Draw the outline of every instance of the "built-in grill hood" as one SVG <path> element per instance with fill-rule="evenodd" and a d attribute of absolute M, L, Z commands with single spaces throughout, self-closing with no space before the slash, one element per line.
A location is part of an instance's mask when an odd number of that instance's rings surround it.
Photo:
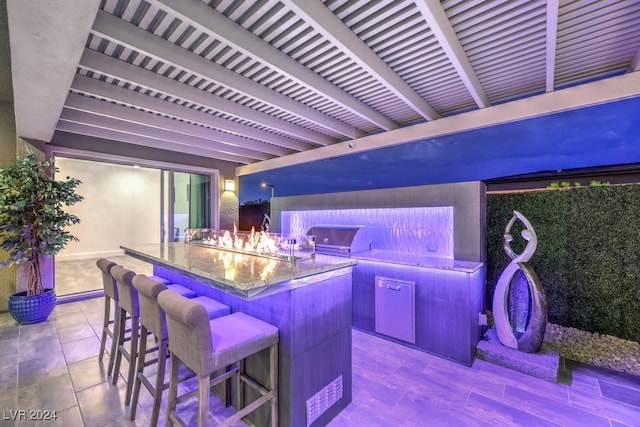
<path fill-rule="evenodd" d="M 371 249 L 371 239 L 368 230 L 365 226 L 357 225 L 317 225 L 310 228 L 307 234 L 315 236 L 316 245 L 315 243 L 316 252 L 325 254 L 342 255 L 348 255 L 352 253 L 367 251 Z"/>

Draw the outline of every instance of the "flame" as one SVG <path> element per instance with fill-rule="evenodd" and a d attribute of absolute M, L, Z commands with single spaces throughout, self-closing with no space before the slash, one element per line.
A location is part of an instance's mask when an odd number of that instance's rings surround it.
<path fill-rule="evenodd" d="M 275 237 L 269 236 L 268 232 L 262 231 L 257 234 L 253 226 L 251 232 L 247 237 L 245 242 L 242 236 L 238 235 L 237 225 L 234 223 L 233 236 L 228 230 L 224 232 L 222 236 L 214 236 L 203 240 L 204 244 L 225 249 L 232 249 L 249 253 L 266 254 L 279 254 L 278 241 Z"/>

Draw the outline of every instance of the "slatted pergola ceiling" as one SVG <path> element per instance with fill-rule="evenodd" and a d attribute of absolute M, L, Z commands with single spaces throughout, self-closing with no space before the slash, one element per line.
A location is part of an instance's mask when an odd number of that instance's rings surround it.
<path fill-rule="evenodd" d="M 250 164 L 489 107 L 514 100 L 637 70 L 640 45 L 640 1 L 614 1 L 344 0 L 106 0 L 101 2 L 57 126 L 57 131 L 92 136 L 246 164 Z"/>

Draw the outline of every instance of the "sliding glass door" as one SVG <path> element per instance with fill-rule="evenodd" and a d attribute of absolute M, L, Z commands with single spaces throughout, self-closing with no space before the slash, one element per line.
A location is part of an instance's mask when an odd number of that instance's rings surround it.
<path fill-rule="evenodd" d="M 217 172 L 197 168 L 193 171 L 177 170 L 166 164 L 160 165 L 155 164 L 143 165 L 81 159 L 60 156 L 55 160 L 59 170 L 55 177 L 73 176 L 83 181 L 78 192 L 85 197 L 82 202 L 69 208 L 69 212 L 80 217 L 82 221 L 69 229 L 80 240 L 71 242 L 56 256 L 51 273 L 58 297 L 80 297 L 102 290 L 102 277 L 95 265 L 97 258 L 107 258 L 140 274 L 152 274 L 152 265 L 123 254 L 121 246 L 163 242 L 184 241 L 184 229 L 200 227 L 214 228 L 218 227 Z"/>
<path fill-rule="evenodd" d="M 162 216 L 163 222 L 161 240 L 165 242 L 175 242 L 184 241 L 185 229 L 190 228 L 210 228 L 212 219 L 212 202 L 211 198 L 212 184 L 211 175 L 172 171 L 163 171 L 163 211 Z"/>

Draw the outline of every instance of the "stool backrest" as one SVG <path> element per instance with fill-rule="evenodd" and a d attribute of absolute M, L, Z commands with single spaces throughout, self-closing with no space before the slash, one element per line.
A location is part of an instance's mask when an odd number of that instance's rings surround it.
<path fill-rule="evenodd" d="M 103 258 L 97 260 L 96 265 L 100 269 L 102 274 L 103 286 L 105 295 L 118 302 L 118 294 L 115 280 L 110 272 L 113 267 L 118 264 Z"/>
<path fill-rule="evenodd" d="M 139 311 L 138 292 L 132 285 L 132 280 L 135 275 L 133 271 L 128 270 L 119 265 L 116 265 L 111 270 L 111 275 L 115 278 L 118 292 L 120 307 L 132 316 L 135 317 L 139 317 Z"/>
<path fill-rule="evenodd" d="M 209 373 L 209 364 L 213 352 L 208 315 L 204 306 L 197 302 L 182 296 L 170 290 L 158 294 L 158 303 L 165 312 L 169 337 L 170 349 L 186 366 L 199 375 L 205 375 Z"/>
<path fill-rule="evenodd" d="M 167 339 L 168 337 L 165 314 L 161 307 L 158 305 L 157 298 L 160 293 L 167 290 L 167 286 L 146 276 L 138 273 L 132 280 L 132 285 L 138 290 L 140 313 L 140 321 L 143 326 L 154 334 L 158 339 Z"/>

